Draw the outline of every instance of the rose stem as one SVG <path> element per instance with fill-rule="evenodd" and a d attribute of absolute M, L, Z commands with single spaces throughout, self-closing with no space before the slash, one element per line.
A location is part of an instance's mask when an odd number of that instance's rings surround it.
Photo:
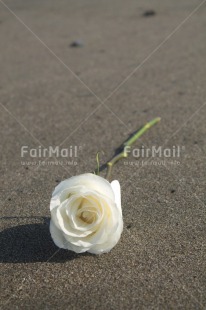
<path fill-rule="evenodd" d="M 96 171 L 97 169 L 97 174 L 98 176 L 100 172 L 100 168 L 99 157 L 99 152 L 97 152 L 96 157 L 97 167 Z"/>
<path fill-rule="evenodd" d="M 162 118 L 158 117 L 145 124 L 141 129 L 134 133 L 134 135 L 126 141 L 123 145 L 123 151 L 118 154 L 114 157 L 108 162 L 107 163 L 107 172 L 106 179 L 110 181 L 111 177 L 112 169 L 113 167 L 120 159 L 128 157 L 128 152 L 125 152 L 125 147 L 130 146 L 136 142 L 138 138 L 139 138 L 149 129 L 160 121 L 161 119 Z"/>

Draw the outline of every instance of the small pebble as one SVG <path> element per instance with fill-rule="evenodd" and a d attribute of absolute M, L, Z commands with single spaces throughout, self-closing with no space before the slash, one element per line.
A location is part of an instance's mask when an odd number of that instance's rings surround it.
<path fill-rule="evenodd" d="M 129 224 L 126 226 L 128 230 L 129 229 L 132 227 L 132 224 Z"/>
<path fill-rule="evenodd" d="M 175 193 L 175 189 L 173 189 L 172 188 L 171 193 Z"/>
<path fill-rule="evenodd" d="M 73 41 L 70 45 L 70 47 L 83 47 L 84 45 L 82 41 L 80 40 L 77 40 Z"/>
<path fill-rule="evenodd" d="M 156 12 L 153 10 L 146 10 L 143 14 L 144 17 L 148 17 L 156 15 Z"/>

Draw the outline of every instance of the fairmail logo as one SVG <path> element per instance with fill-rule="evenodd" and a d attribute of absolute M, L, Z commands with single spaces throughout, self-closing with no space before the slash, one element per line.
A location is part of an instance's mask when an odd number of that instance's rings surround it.
<path fill-rule="evenodd" d="M 58 146 L 55 147 L 51 146 L 47 147 L 49 148 L 45 148 L 41 146 L 39 146 L 36 148 L 29 148 L 29 146 L 22 146 L 21 149 L 21 157 L 24 158 L 24 157 L 29 155 L 32 158 L 40 158 L 59 157 L 66 158 L 70 157 L 70 158 L 74 157 L 76 158 L 78 157 L 78 153 L 80 149 L 80 147 L 76 146 L 71 146 L 68 148 L 61 148 Z"/>
<path fill-rule="evenodd" d="M 143 146 L 141 148 L 137 148 L 131 149 L 131 147 L 129 146 L 125 146 L 124 150 L 125 154 L 125 158 L 130 152 L 134 158 L 146 158 L 150 157 L 171 158 L 180 158 L 181 156 L 182 151 L 186 150 L 184 146 L 174 146 L 171 148 L 163 148 L 162 146 L 156 147 L 158 146 L 152 146 L 151 148 L 147 148 Z"/>

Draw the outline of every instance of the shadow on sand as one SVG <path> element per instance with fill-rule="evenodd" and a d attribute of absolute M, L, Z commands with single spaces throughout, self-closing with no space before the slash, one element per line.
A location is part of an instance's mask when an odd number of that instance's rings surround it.
<path fill-rule="evenodd" d="M 3 230 L 0 234 L 0 247 L 1 251 L 0 256 L 0 263 L 29 263 L 40 262 L 59 263 L 79 258 L 83 255 L 90 255 L 88 254 L 77 254 L 68 250 L 58 249 L 53 242 L 50 235 L 49 228 L 49 218 L 44 218 L 44 223 L 31 224 L 21 225 L 13 227 Z M 57 253 L 54 255 L 55 251 Z"/>

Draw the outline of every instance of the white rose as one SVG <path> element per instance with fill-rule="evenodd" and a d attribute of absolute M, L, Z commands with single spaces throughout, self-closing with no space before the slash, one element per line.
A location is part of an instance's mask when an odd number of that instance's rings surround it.
<path fill-rule="evenodd" d="M 60 183 L 54 190 L 50 204 L 51 217 L 50 228 L 50 232 L 54 242 L 58 247 L 71 250 L 77 253 L 81 253 L 87 251 L 91 253 L 98 254 L 108 252 L 116 245 L 120 238 L 123 229 L 123 225 L 121 205 L 120 183 L 116 180 L 110 183 L 105 179 L 99 176 L 89 173 L 76 176 L 72 177 Z"/>

